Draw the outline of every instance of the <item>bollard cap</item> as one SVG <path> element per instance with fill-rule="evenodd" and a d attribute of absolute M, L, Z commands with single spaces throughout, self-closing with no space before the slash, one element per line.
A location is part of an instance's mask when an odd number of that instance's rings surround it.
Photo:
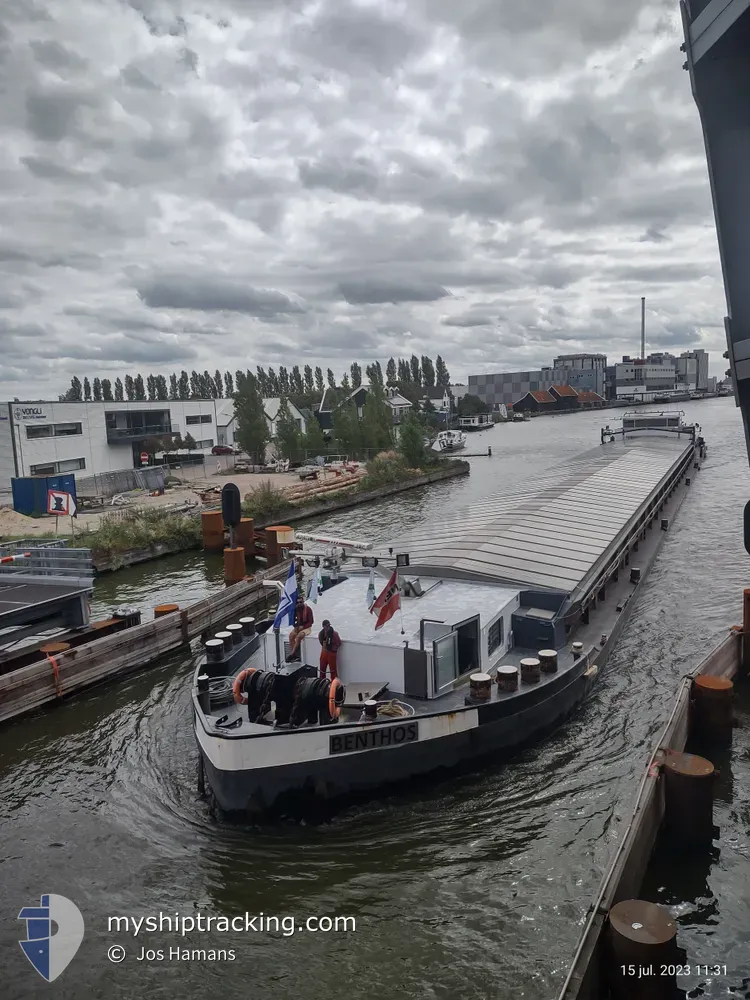
<path fill-rule="evenodd" d="M 642 900 L 624 900 L 614 905 L 609 912 L 609 920 L 616 933 L 631 941 L 646 945 L 657 946 L 666 944 L 675 938 L 677 929 L 668 911 L 657 904 Z"/>

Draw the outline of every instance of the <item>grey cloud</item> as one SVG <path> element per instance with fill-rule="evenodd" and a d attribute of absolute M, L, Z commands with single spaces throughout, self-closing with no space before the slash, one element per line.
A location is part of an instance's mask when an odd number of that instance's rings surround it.
<path fill-rule="evenodd" d="M 83 93 L 72 88 L 43 89 L 28 92 L 26 99 L 27 120 L 30 131 L 40 140 L 50 142 L 58 142 L 66 137 L 74 125 L 80 108 L 92 101 L 91 95 Z"/>
<path fill-rule="evenodd" d="M 31 156 L 23 156 L 20 160 L 33 175 L 41 179 L 77 183 L 91 183 L 91 177 L 84 171 L 68 168 L 47 157 Z"/>
<path fill-rule="evenodd" d="M 463 328 L 470 328 L 482 326 L 491 326 L 497 321 L 492 317 L 485 314 L 465 314 L 451 317 L 444 317 L 441 322 L 444 326 Z"/>
<path fill-rule="evenodd" d="M 83 70 L 86 66 L 87 61 L 74 52 L 54 40 L 36 40 L 31 42 L 30 46 L 38 62 L 48 68 L 60 71 L 61 76 L 67 71 Z"/>
<path fill-rule="evenodd" d="M 451 294 L 440 285 L 432 282 L 412 282 L 392 280 L 363 279 L 349 279 L 340 283 L 338 289 L 342 297 L 351 304 L 372 303 L 431 302 L 447 297 Z"/>
<path fill-rule="evenodd" d="M 162 276 L 143 282 L 137 289 L 139 297 L 151 308 L 170 308 L 203 311 L 223 311 L 236 312 L 264 318 L 304 312 L 303 308 L 281 292 L 254 288 L 244 283 L 218 277 L 202 277 Z"/>

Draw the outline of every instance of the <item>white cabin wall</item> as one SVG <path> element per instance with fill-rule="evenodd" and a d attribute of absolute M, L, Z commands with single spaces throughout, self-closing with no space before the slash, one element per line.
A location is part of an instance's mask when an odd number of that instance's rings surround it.
<path fill-rule="evenodd" d="M 387 682 L 391 690 L 401 692 L 404 685 L 404 659 L 402 647 L 385 646 L 348 640 L 343 640 L 337 656 L 337 668 L 339 677 L 343 683 L 367 683 L 375 681 L 381 684 Z M 319 664 L 321 647 L 316 634 L 303 640 L 303 662 L 315 665 Z"/>
<path fill-rule="evenodd" d="M 501 615 L 494 615 L 481 630 L 481 647 L 482 667 L 485 672 L 497 665 L 502 658 L 506 655 L 510 647 L 509 645 L 512 628 L 512 616 L 520 606 L 520 597 L 517 596 L 503 608 L 501 614 L 503 618 L 503 644 L 490 656 L 488 650 L 488 637 L 490 628 Z"/>

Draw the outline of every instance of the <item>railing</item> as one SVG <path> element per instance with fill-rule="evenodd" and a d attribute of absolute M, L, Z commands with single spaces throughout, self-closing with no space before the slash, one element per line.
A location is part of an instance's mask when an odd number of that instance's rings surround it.
<path fill-rule="evenodd" d="M 60 543 L 55 541 L 43 542 L 26 540 L 7 543 L 0 546 L 0 557 L 7 557 L 29 553 L 28 557 L 10 562 L 0 562 L 0 575 L 6 578 L 10 576 L 22 577 L 26 583 L 32 581 L 50 583 L 58 582 L 77 583 L 86 586 L 93 581 L 94 573 L 90 549 L 78 549 L 68 548 L 63 539 Z"/>
<path fill-rule="evenodd" d="M 128 440 L 133 440 L 150 437 L 159 438 L 174 436 L 177 432 L 172 430 L 172 424 L 162 424 L 158 425 L 137 427 L 106 427 L 107 441 Z"/>

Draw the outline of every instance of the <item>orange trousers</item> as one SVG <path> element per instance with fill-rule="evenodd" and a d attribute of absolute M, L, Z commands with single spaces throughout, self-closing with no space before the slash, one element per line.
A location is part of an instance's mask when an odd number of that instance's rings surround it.
<path fill-rule="evenodd" d="M 336 679 L 337 677 L 337 653 L 322 648 L 320 659 L 320 677 L 325 679 L 327 667 L 329 668 L 331 673 L 331 680 Z"/>

